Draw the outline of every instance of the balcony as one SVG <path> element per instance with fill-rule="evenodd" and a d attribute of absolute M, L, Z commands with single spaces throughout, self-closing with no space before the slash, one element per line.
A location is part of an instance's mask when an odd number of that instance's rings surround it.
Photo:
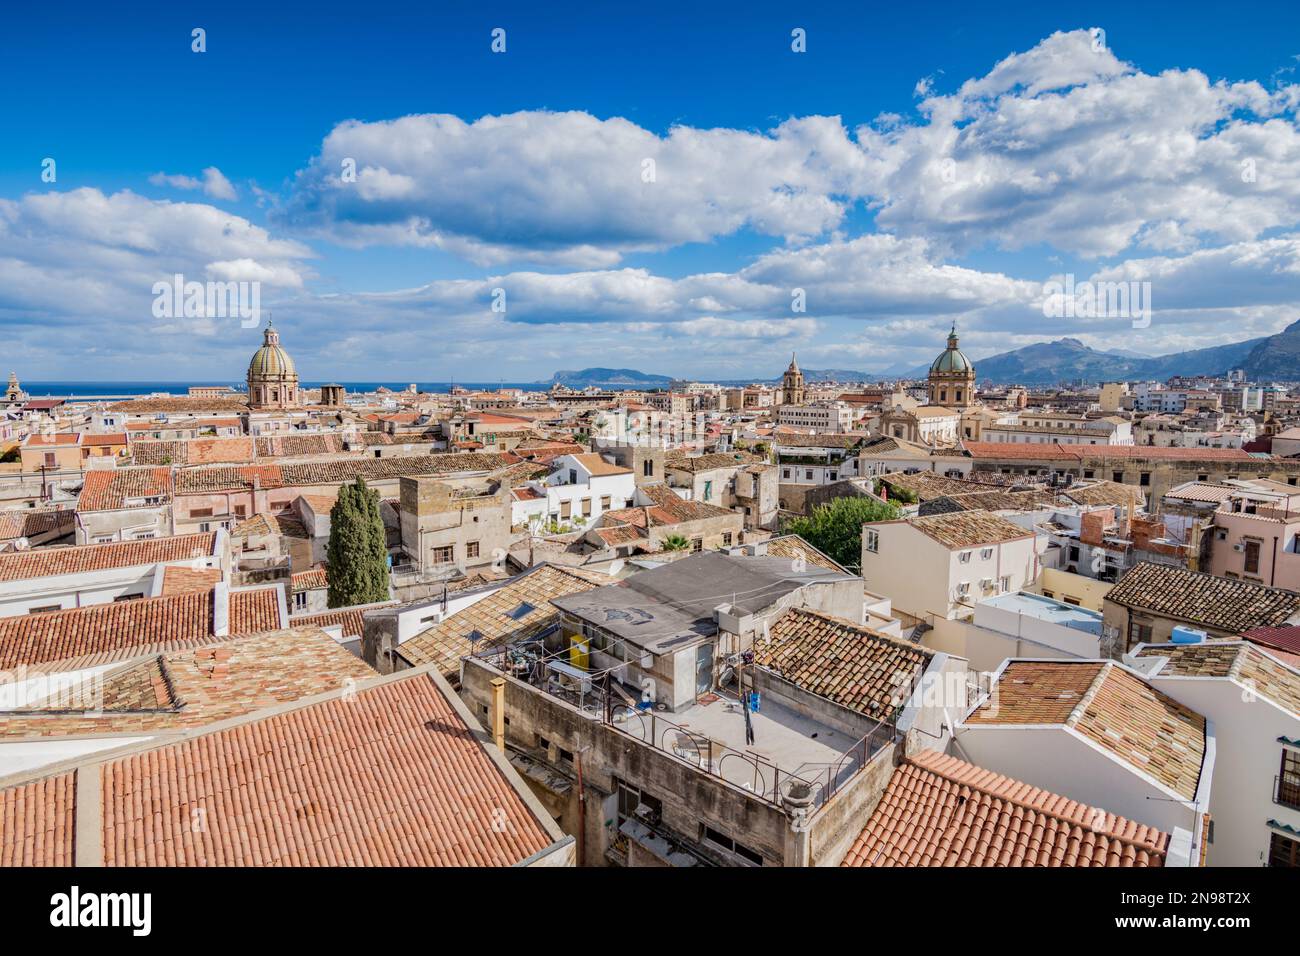
<path fill-rule="evenodd" d="M 1273 800 L 1275 804 L 1300 811 L 1300 778 L 1286 775 L 1279 775 L 1274 777 Z"/>

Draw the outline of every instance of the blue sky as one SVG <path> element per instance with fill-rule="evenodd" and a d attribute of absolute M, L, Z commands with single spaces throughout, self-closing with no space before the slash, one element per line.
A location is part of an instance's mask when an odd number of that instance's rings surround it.
<path fill-rule="evenodd" d="M 974 357 L 1065 334 L 1097 346 L 1155 354 L 1272 332 L 1300 316 L 1300 167 L 1296 123 L 1300 12 L 1286 3 L 1233 11 L 1218 4 L 1002 4 L 996 13 L 966 4 L 565 4 L 311 5 L 295 11 L 264 4 L 131 5 L 130 11 L 25 6 L 8 11 L 0 52 L 8 148 L 0 151 L 0 317 L 14 369 L 27 379 L 237 378 L 260 333 L 224 316 L 156 317 L 152 282 L 172 277 L 256 280 L 305 379 L 541 379 L 557 369 L 606 364 L 708 378 L 776 373 L 794 348 L 805 366 L 881 370 L 926 361 L 956 320 Z M 1155 320 L 1144 330 L 1123 319 L 1044 320 L 1042 283 L 1064 273 L 1151 281 Z M 341 186 L 337 166 L 351 157 L 361 182 Z M 807 53 L 791 51 L 791 29 L 806 30 Z M 506 29 L 506 53 L 491 52 L 491 30 Z M 206 30 L 206 53 L 191 51 L 192 28 Z M 56 160 L 56 182 L 41 181 L 43 159 Z M 491 312 L 492 290 L 505 290 L 506 311 Z M 791 312 L 792 290 L 803 289 L 807 311 Z M 640 176 L 647 158 L 657 162 L 653 183 Z"/>

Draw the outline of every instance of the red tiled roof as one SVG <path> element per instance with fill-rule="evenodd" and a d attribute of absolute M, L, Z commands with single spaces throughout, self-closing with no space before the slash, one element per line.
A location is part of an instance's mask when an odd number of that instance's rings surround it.
<path fill-rule="evenodd" d="M 938 866 L 979 867 L 1132 867 L 1163 866 L 1169 842 L 1169 834 L 945 755 L 923 750 L 894 770 L 883 797 L 841 864 L 849 867 Z"/>
<path fill-rule="evenodd" d="M 190 591 L 178 594 L 86 606 L 59 611 L 0 618 L 0 670 L 78 658 L 118 659 L 125 653 L 139 653 L 159 647 L 183 647 L 208 642 L 213 632 L 213 591 Z M 234 635 L 281 628 L 276 586 L 230 592 L 229 609 L 229 631 Z"/>
<path fill-rule="evenodd" d="M 359 605 L 333 609 L 321 612 L 304 614 L 291 617 L 291 625 L 296 626 L 311 626 L 323 629 L 335 626 L 341 626 L 343 638 L 348 639 L 362 636 L 364 629 L 364 613 L 373 609 L 393 606 L 398 602 L 391 601 L 368 605 Z"/>
<path fill-rule="evenodd" d="M 195 569 L 180 565 L 172 565 L 164 568 L 162 595 L 172 595 L 195 591 L 210 591 L 222 578 L 222 571 L 218 568 L 207 568 Z"/>
<path fill-rule="evenodd" d="M 280 590 L 279 585 L 272 585 L 243 590 L 230 591 L 229 606 L 229 628 L 231 634 L 245 634 L 281 628 L 283 623 L 280 618 L 279 602 L 278 597 Z"/>
<path fill-rule="evenodd" d="M 516 789 L 518 779 L 507 776 L 491 758 L 430 676 L 419 673 L 354 693 L 120 758 L 103 764 L 101 778 L 104 865 L 239 866 L 262 865 L 327 866 L 503 866 L 517 864 L 553 842 Z M 192 825 L 199 810 L 205 826 Z"/>
<path fill-rule="evenodd" d="M 1163 693 L 1127 669 L 1111 661 L 1069 660 L 1054 661 L 1010 660 L 1001 671 L 990 695 L 964 719 L 968 726 L 1016 725 L 1061 726 L 1088 740 L 1132 768 L 1189 800 L 1195 799 L 1206 750 L 1206 718 Z"/>
<path fill-rule="evenodd" d="M 295 592 L 325 588 L 329 587 L 326 567 L 322 566 L 291 574 L 291 590 Z"/>
<path fill-rule="evenodd" d="M 6 711 L 0 721 L 0 739 L 6 740 L 171 730 L 195 727 L 342 688 L 348 682 L 375 677 L 373 670 L 319 629 L 305 626 L 225 639 L 214 643 L 138 657 L 103 670 L 74 676 L 46 699 L 27 700 L 21 707 Z"/>
<path fill-rule="evenodd" d="M 1287 655 L 1288 662 L 1293 664 L 1300 663 L 1300 625 L 1274 627 L 1258 627 L 1245 631 L 1241 636 L 1253 643 L 1272 649 Z"/>
<path fill-rule="evenodd" d="M 79 433 L 59 433 L 51 435 L 34 434 L 28 435 L 24 443 L 24 447 L 70 446 L 79 444 L 83 435 Z"/>
<path fill-rule="evenodd" d="M 0 541 L 6 541 L 22 537 L 33 537 L 53 532 L 60 534 L 71 534 L 75 528 L 75 519 L 74 512 L 70 510 L 42 511 L 23 510 L 0 511 Z"/>
<path fill-rule="evenodd" d="M 1187 448 L 1142 446 L 1095 445 L 1063 445 L 1055 443 L 1027 444 L 996 442 L 967 442 L 962 444 L 974 459 L 1022 459 L 1075 460 L 1105 458 L 1138 460 L 1145 459 L 1165 459 L 1195 461 L 1210 460 L 1253 462 L 1258 461 L 1252 455 L 1240 449 Z"/>
<path fill-rule="evenodd" d="M 36 780 L 23 785 L 0 790 L 0 867 L 21 866 L 70 866 L 73 862 L 75 812 L 75 775 L 69 772 Z"/>
<path fill-rule="evenodd" d="M 77 506 L 78 511 L 85 512 L 115 510 L 123 508 L 126 500 L 156 497 L 169 501 L 171 494 L 171 471 L 165 467 L 130 467 L 106 471 L 91 471 L 86 473 Z"/>
<path fill-rule="evenodd" d="M 0 580 L 7 581 L 138 566 L 185 560 L 212 555 L 215 545 L 215 531 L 195 534 L 92 545 L 0 554 Z"/>

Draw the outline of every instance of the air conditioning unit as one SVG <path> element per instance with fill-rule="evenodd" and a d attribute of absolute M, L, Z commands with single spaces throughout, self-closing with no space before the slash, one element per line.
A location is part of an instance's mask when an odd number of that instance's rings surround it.
<path fill-rule="evenodd" d="M 1233 544 L 1232 549 L 1235 552 L 1245 552 L 1245 545 L 1242 543 Z"/>

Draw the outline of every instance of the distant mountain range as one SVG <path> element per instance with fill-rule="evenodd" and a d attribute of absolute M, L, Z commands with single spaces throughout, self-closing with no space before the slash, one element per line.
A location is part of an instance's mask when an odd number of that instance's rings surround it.
<path fill-rule="evenodd" d="M 1251 381 L 1300 381 L 1300 320 L 1274 335 L 1225 345 L 1147 358 L 1128 350 L 1096 350 L 1071 337 L 1043 342 L 980 359 L 974 363 L 980 383 L 1047 385 L 1083 380 L 1090 383 L 1119 380 L 1163 380 L 1176 375 L 1218 375 L 1240 368 Z M 675 379 L 631 369 L 588 368 L 580 371 L 557 371 L 548 384 L 562 384 L 571 387 L 665 388 Z M 840 369 L 803 369 L 806 381 L 860 382 L 887 379 L 924 379 L 930 365 L 910 367 L 899 364 L 877 373 Z M 772 378 L 728 381 L 720 384 L 742 384 L 749 381 L 780 381 L 780 374 Z"/>
<path fill-rule="evenodd" d="M 1095 350 L 1072 338 L 1063 338 L 984 358 L 975 362 L 979 381 L 1012 384 L 1045 385 L 1078 380 L 1093 382 L 1112 380 L 1163 380 L 1175 375 L 1219 375 L 1234 369 L 1242 369 L 1250 380 L 1300 379 L 1300 320 L 1275 335 L 1219 346 L 1152 357 L 1142 357 L 1129 352 Z M 923 376 L 929 368 L 922 366 L 912 372 L 915 377 Z"/>
<path fill-rule="evenodd" d="M 553 385 L 563 385 L 571 388 L 604 387 L 612 386 L 653 389 L 667 387 L 674 379 L 668 376 L 645 373 L 632 369 L 616 369 L 595 367 L 578 370 L 558 370 L 546 384 Z"/>

